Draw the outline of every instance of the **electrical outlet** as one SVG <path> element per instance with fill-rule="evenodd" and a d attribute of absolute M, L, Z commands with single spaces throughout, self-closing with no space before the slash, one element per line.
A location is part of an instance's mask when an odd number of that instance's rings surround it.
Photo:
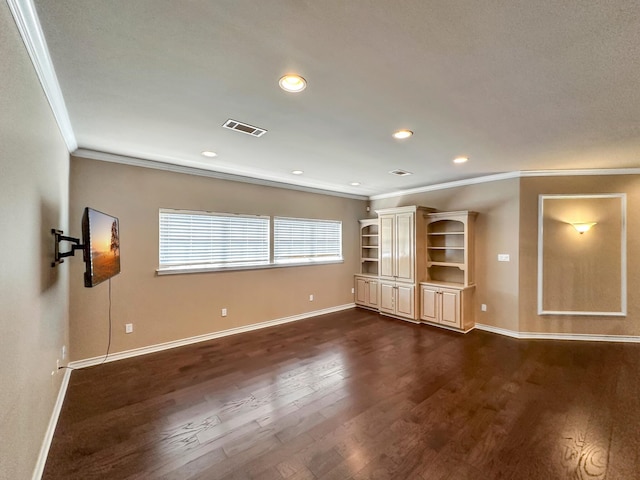
<path fill-rule="evenodd" d="M 60 359 L 57 359 L 56 362 L 56 370 L 59 370 L 60 368 Z"/>
<path fill-rule="evenodd" d="M 222 308 L 221 311 L 221 315 L 222 317 L 226 317 L 227 315 L 227 308 Z"/>
<path fill-rule="evenodd" d="M 351 291 L 352 294 L 355 294 L 355 288 L 352 288 Z"/>
<path fill-rule="evenodd" d="M 498 261 L 503 262 L 509 262 L 510 260 L 510 255 L 508 254 L 498 254 Z"/>
<path fill-rule="evenodd" d="M 314 301 L 314 296 L 315 295 L 311 294 L 309 296 L 309 301 Z"/>
<path fill-rule="evenodd" d="M 125 333 L 129 334 L 133 332 L 133 324 L 131 323 L 127 323 L 129 324 L 125 324 Z"/>
<path fill-rule="evenodd" d="M 486 312 L 487 310 L 487 305 L 485 304 L 481 304 L 481 311 Z"/>
<path fill-rule="evenodd" d="M 66 358 L 66 345 L 63 345 L 61 351 L 62 360 L 65 360 Z"/>

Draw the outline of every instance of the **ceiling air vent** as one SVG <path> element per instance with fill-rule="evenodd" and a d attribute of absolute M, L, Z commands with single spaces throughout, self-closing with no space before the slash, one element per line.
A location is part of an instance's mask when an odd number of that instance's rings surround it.
<path fill-rule="evenodd" d="M 267 130 L 244 123 L 230 119 L 223 124 L 223 127 L 233 130 L 241 132 L 255 137 L 259 137 L 265 134 Z"/>
<path fill-rule="evenodd" d="M 397 169 L 393 170 L 388 172 L 388 173 L 399 176 L 405 176 L 412 175 L 412 173 L 401 169 Z"/>

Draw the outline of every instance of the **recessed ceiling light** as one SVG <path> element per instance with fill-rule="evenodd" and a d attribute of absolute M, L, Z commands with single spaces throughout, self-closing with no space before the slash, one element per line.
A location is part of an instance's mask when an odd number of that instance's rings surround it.
<path fill-rule="evenodd" d="M 202 156 L 210 158 L 213 158 L 217 156 L 217 153 L 216 153 L 212 151 L 202 151 L 201 154 Z"/>
<path fill-rule="evenodd" d="M 351 182 L 350 185 L 353 186 L 358 186 L 362 184 L 359 182 Z"/>
<path fill-rule="evenodd" d="M 280 87 L 287 92 L 296 93 L 303 91 L 306 88 L 307 84 L 306 80 L 303 77 L 296 74 L 288 74 L 280 78 L 279 83 Z"/>
<path fill-rule="evenodd" d="M 304 172 L 301 170 L 293 170 L 291 173 L 295 175 L 302 175 Z"/>
<path fill-rule="evenodd" d="M 465 157 L 461 156 L 454 159 L 453 162 L 457 164 L 461 164 L 466 162 L 468 161 L 468 157 Z"/>
<path fill-rule="evenodd" d="M 410 137 L 414 134 L 411 130 L 403 129 L 395 132 L 394 132 L 392 136 L 397 139 L 405 139 Z"/>

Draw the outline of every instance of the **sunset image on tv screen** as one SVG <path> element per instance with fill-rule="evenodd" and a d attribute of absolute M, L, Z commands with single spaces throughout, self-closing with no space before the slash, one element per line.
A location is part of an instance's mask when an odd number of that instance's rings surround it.
<path fill-rule="evenodd" d="M 91 270 L 92 284 L 95 285 L 119 273 L 120 271 L 120 249 L 118 223 L 117 219 L 97 211 L 89 209 L 90 242 L 91 260 Z"/>

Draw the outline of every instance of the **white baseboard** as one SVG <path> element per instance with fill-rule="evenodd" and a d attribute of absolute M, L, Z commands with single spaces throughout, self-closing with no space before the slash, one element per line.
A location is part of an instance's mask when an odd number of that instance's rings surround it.
<path fill-rule="evenodd" d="M 64 375 L 52 413 L 49 422 L 33 473 L 32 480 L 40 480 L 42 476 L 55 430 L 63 404 L 69 382 L 71 371 L 70 369 L 64 369 Z"/>
<path fill-rule="evenodd" d="M 82 360 L 72 362 L 68 365 L 74 369 L 78 369 L 97 365 L 103 362 L 110 362 L 161 351 L 200 342 L 251 331 L 287 323 L 305 319 L 321 315 L 354 308 L 356 304 L 352 303 L 309 312 L 301 314 L 267 321 L 249 325 L 201 335 L 163 343 L 110 354 L 105 361 L 104 356 L 94 357 Z"/>
<path fill-rule="evenodd" d="M 556 340 L 585 341 L 613 342 L 634 343 L 640 343 L 640 336 L 609 335 L 576 334 L 554 333 L 520 332 L 493 326 L 480 324 L 476 324 L 475 329 L 507 336 L 518 339 L 533 339 Z"/>

